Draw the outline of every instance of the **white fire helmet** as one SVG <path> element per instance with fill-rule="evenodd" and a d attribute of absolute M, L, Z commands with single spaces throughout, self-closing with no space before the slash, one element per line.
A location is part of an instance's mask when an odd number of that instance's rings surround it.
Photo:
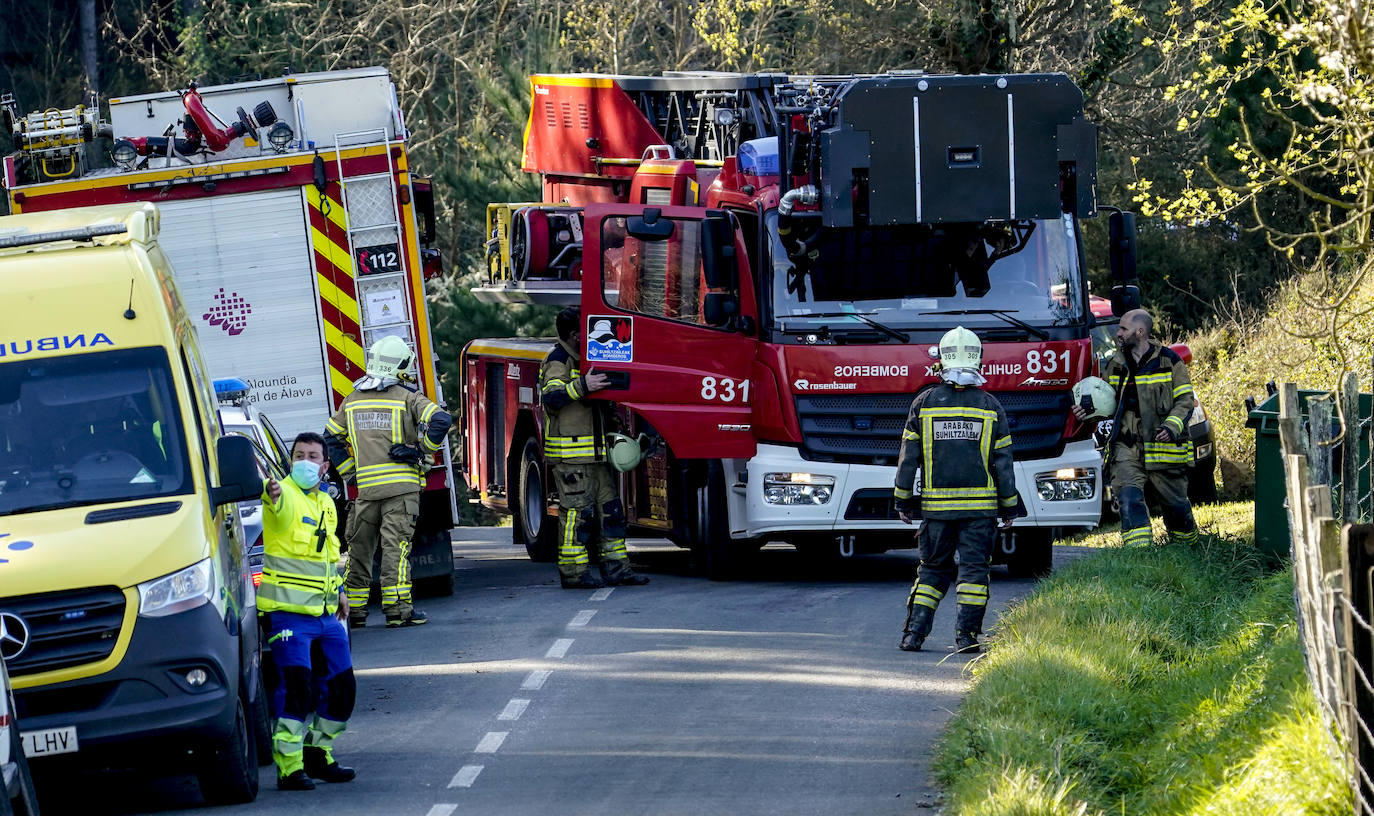
<path fill-rule="evenodd" d="M 1099 377 L 1089 376 L 1076 383 L 1071 390 L 1073 404 L 1084 408 L 1088 413 L 1087 418 L 1112 418 L 1116 410 L 1116 396 L 1111 386 L 1104 380 Z"/>
<path fill-rule="evenodd" d="M 961 326 L 957 326 L 946 333 L 941 339 L 939 345 L 939 353 L 940 365 L 943 370 L 966 369 L 977 371 L 981 369 L 982 348 L 981 342 L 975 333 Z"/>
<path fill-rule="evenodd" d="M 406 378 L 413 359 L 413 352 L 405 341 L 395 336 L 386 336 L 376 341 L 369 349 L 366 370 L 367 374 L 384 379 L 389 378 L 402 379 Z"/>

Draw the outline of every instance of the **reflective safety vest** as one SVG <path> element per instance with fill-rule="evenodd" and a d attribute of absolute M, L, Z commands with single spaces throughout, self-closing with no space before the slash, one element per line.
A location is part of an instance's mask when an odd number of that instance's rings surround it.
<path fill-rule="evenodd" d="M 415 445 L 425 454 L 431 454 L 441 448 L 452 418 L 421 393 L 403 384 L 395 384 L 380 390 L 353 390 L 326 424 L 325 435 L 330 444 L 331 456 L 341 477 L 355 479 L 361 499 L 376 500 L 418 491 L 422 488 L 427 461 L 416 465 L 391 459 L 389 451 L 396 444 Z M 420 434 L 421 425 L 426 427 L 426 433 Z"/>
<path fill-rule="evenodd" d="M 1018 502 L 1013 466 L 1012 439 L 1004 410 L 995 397 L 980 389 L 942 383 L 922 393 L 913 401 L 903 433 L 894 491 L 898 503 L 910 503 L 916 495 L 915 480 L 919 469 L 921 480 L 919 495 L 921 517 L 935 519 L 958 519 L 1016 515 Z"/>
<path fill-rule="evenodd" d="M 605 461 L 606 456 L 605 427 L 605 403 L 584 400 L 587 393 L 585 378 L 580 371 L 577 355 L 562 339 L 541 365 L 540 376 L 541 399 L 546 415 L 544 441 L 545 458 L 551 463 L 588 463 Z"/>
<path fill-rule="evenodd" d="M 1133 372 L 1124 352 L 1118 350 L 1108 362 L 1103 378 L 1116 390 L 1119 403 L 1126 401 L 1132 382 L 1136 393 L 1134 409 L 1128 403 L 1122 410 L 1122 420 L 1116 432 L 1116 442 L 1127 442 L 1142 449 L 1144 463 L 1146 470 L 1161 470 L 1191 466 L 1194 460 L 1193 445 L 1187 427 L 1187 421 L 1193 410 L 1195 401 L 1194 389 L 1186 365 L 1173 349 L 1152 341 Z M 1169 427 L 1176 441 L 1160 442 L 1153 439 L 1161 427 Z"/>
<path fill-rule="evenodd" d="M 315 616 L 335 613 L 338 606 L 338 594 L 342 581 L 337 569 L 341 549 L 336 534 L 337 516 L 333 499 L 326 493 L 317 489 L 306 494 L 289 477 L 280 481 L 283 492 L 275 504 L 269 499 L 265 486 L 262 496 L 264 550 L 262 580 L 257 592 L 257 605 L 261 612 L 283 611 Z"/>

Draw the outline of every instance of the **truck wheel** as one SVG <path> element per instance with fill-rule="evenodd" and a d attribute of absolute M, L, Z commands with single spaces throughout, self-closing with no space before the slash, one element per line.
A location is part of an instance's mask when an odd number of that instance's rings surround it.
<path fill-rule="evenodd" d="M 531 562 L 548 563 L 556 560 L 557 521 L 547 515 L 547 497 L 537 441 L 530 437 L 524 444 L 518 468 L 516 501 L 512 505 L 513 517 L 512 529 L 516 545 L 523 545 Z"/>
<path fill-rule="evenodd" d="M 715 581 L 736 580 L 740 575 L 748 547 L 738 546 L 730 537 L 729 530 L 726 491 L 723 468 L 719 462 L 712 461 L 708 465 L 706 483 L 696 490 L 697 505 L 694 514 L 694 529 L 693 558 L 709 579 Z"/>
<path fill-rule="evenodd" d="M 223 744 L 205 750 L 201 757 L 197 775 L 203 798 L 210 804 L 241 804 L 251 802 L 256 798 L 259 786 L 256 743 L 251 735 L 246 703 L 238 696 L 233 727 Z"/>
<path fill-rule="evenodd" d="M 38 799 L 31 772 L 24 753 L 18 727 L 12 721 L 10 731 L 10 754 L 16 766 L 18 782 L 17 798 L 11 801 L 4 789 L 3 779 L 0 782 L 0 811 L 7 814 L 12 813 L 16 816 L 39 816 Z"/>
<path fill-rule="evenodd" d="M 1052 531 L 1047 528 L 1027 528 L 1014 531 L 1015 539 L 1015 551 L 1005 556 L 1009 574 L 1016 578 L 1040 578 L 1048 575 L 1052 572 L 1053 552 L 1053 540 Z"/>

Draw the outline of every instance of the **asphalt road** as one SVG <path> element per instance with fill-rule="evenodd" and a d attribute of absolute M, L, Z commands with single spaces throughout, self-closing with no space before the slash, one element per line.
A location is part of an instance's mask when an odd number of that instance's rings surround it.
<path fill-rule="evenodd" d="M 927 651 L 912 655 L 896 648 L 916 555 L 910 550 L 816 565 L 783 546 L 763 550 L 751 580 L 718 584 L 689 574 L 689 554 L 661 541 L 631 541 L 632 562 L 654 580 L 646 587 L 569 591 L 558 588 L 554 565 L 532 564 L 509 543 L 509 529 L 456 529 L 457 589 L 453 597 L 419 602 L 433 622 L 421 628 L 386 631 L 375 607 L 368 628 L 353 633 L 359 700 L 349 731 L 336 743 L 339 760 L 358 769 L 358 780 L 305 792 L 277 792 L 273 767 L 263 768 L 258 802 L 235 808 L 202 808 L 194 779 L 108 771 L 38 780 L 44 813 L 226 813 L 433 816 L 456 814 L 692 814 L 707 813 L 872 814 L 932 812 L 939 799 L 928 774 L 931 747 L 967 687 L 966 656 L 951 656 L 954 604 L 942 604 Z M 1033 586 L 994 569 L 990 617 Z"/>

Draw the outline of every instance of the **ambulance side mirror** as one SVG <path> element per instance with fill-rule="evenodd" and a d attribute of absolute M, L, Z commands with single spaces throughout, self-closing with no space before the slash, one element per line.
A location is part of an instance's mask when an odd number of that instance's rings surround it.
<path fill-rule="evenodd" d="M 259 474 L 253 443 L 245 437 L 232 434 L 218 438 L 216 446 L 219 471 L 219 486 L 212 487 L 212 499 L 215 506 L 255 499 L 262 494 L 263 482 Z"/>
<path fill-rule="evenodd" d="M 1129 311 L 1140 308 L 1141 300 L 1137 268 L 1136 243 L 1136 227 L 1133 213 L 1117 210 L 1109 216 L 1109 248 L 1111 272 L 1114 283 L 1111 297 L 1113 314 L 1120 316 Z"/>

